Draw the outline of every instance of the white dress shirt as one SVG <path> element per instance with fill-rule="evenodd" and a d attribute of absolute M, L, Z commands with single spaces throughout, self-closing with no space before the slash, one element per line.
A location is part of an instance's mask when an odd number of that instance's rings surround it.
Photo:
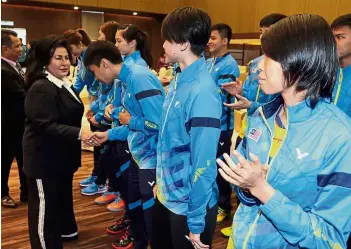
<path fill-rule="evenodd" d="M 80 103 L 82 103 L 73 91 L 71 87 L 70 88 L 71 83 L 68 79 L 64 78 L 61 80 L 56 77 L 49 72 L 47 71 L 44 72 L 47 74 L 47 79 L 61 89 L 63 85 L 64 86 L 76 100 Z"/>

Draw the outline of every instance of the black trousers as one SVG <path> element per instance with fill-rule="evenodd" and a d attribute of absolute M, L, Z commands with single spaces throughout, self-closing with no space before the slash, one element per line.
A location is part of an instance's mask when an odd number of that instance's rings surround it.
<path fill-rule="evenodd" d="M 23 161 L 22 138 L 23 138 L 22 134 L 11 137 L 5 134 L 2 134 L 1 143 L 1 198 L 9 195 L 9 191 L 8 182 L 11 166 L 15 157 L 17 162 L 20 182 L 20 187 L 21 193 L 26 195 L 27 193 L 26 177 L 23 171 Z"/>
<path fill-rule="evenodd" d="M 230 211 L 232 207 L 230 201 L 232 190 L 230 183 L 228 183 L 218 172 L 216 180 L 219 190 L 219 195 L 218 206 L 224 210 L 229 211 Z M 222 131 L 220 137 L 218 145 L 217 156 L 218 159 L 219 157 L 223 159 L 223 154 L 226 153 L 230 155 L 231 139 L 233 133 L 232 129 L 231 131 Z"/>
<path fill-rule="evenodd" d="M 106 174 L 109 180 L 109 188 L 115 191 L 119 191 L 123 200 L 125 197 L 125 191 L 124 193 L 122 174 L 129 168 L 130 164 L 131 156 L 129 150 L 127 141 L 113 141 L 110 146 L 107 152 L 108 153 L 103 164 L 104 165 Z"/>
<path fill-rule="evenodd" d="M 151 241 L 151 249 L 193 249 L 192 244 L 184 237 L 189 234 L 189 229 L 187 223 L 187 217 L 182 215 L 178 215 L 174 213 L 169 210 L 162 204 L 157 200 L 156 201 L 153 211 L 153 238 Z M 201 242 L 208 245 L 212 248 L 212 242 L 215 230 L 216 224 L 216 218 L 218 210 L 218 206 L 216 205 L 213 207 L 208 209 L 205 218 L 205 228 L 201 236 Z"/>
<path fill-rule="evenodd" d="M 28 220 L 30 241 L 32 249 L 63 249 L 61 239 L 63 237 L 72 237 L 78 234 L 78 229 L 75 218 L 73 206 L 72 184 L 73 178 L 73 174 L 62 175 L 64 174 L 58 174 L 51 177 L 40 179 L 35 179 L 27 177 L 28 191 L 29 195 L 28 204 Z"/>
<path fill-rule="evenodd" d="M 107 173 L 109 166 L 109 162 L 111 159 L 110 146 L 111 142 L 107 141 L 99 147 L 94 147 L 94 166 L 92 174 L 93 175 L 97 176 L 95 183 L 98 185 L 106 184 L 106 179 L 108 179 Z M 98 127 L 94 127 L 92 124 L 91 127 L 95 131 L 99 131 L 103 132 L 109 129 L 111 127 L 109 126 L 101 125 Z M 109 186 L 109 190 L 112 191 L 116 191 L 113 186 L 115 183 L 109 179 L 109 184 L 111 187 Z"/>
<path fill-rule="evenodd" d="M 98 176 L 96 180 L 95 179 L 95 183 L 99 185 L 104 184 L 106 183 L 106 179 L 108 179 L 108 191 L 113 192 L 120 191 L 120 183 L 117 178 L 116 176 L 120 166 L 119 157 L 119 156 L 116 152 L 116 147 L 115 142 L 106 142 L 100 150 L 101 154 L 99 160 L 99 165 Z M 126 152 L 121 156 L 123 157 Z"/>
<path fill-rule="evenodd" d="M 134 249 L 146 249 L 152 237 L 152 215 L 154 202 L 153 192 L 153 188 L 156 182 L 156 169 L 140 169 L 134 160 L 131 160 L 130 167 L 123 174 L 123 185 L 127 188 L 123 191 L 127 193 L 125 200 L 127 204 L 127 214 L 131 221 L 131 231 L 134 237 Z"/>

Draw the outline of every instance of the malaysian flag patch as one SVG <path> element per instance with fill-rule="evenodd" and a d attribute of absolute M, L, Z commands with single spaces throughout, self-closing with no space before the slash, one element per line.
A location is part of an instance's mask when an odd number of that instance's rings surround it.
<path fill-rule="evenodd" d="M 259 139 L 262 134 L 262 131 L 259 130 L 255 128 L 251 128 L 250 132 L 248 134 L 248 138 L 249 138 L 257 142 L 258 142 Z"/>

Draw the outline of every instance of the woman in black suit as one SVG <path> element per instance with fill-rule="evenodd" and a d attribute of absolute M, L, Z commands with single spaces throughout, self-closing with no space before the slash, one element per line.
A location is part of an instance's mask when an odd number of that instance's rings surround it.
<path fill-rule="evenodd" d="M 28 213 L 29 232 L 32 249 L 62 248 L 62 239 L 77 238 L 78 231 L 73 208 L 72 185 L 73 176 L 81 164 L 81 141 L 92 144 L 95 140 L 90 131 L 81 130 L 81 119 L 84 111 L 84 107 L 78 95 L 72 89 L 66 77 L 69 71 L 71 55 L 67 41 L 57 37 L 48 37 L 38 42 L 36 47 L 33 61 L 26 71 L 26 85 L 28 92 L 25 104 L 25 112 L 26 118 L 23 142 L 24 160 L 24 170 L 27 177 L 29 194 Z"/>

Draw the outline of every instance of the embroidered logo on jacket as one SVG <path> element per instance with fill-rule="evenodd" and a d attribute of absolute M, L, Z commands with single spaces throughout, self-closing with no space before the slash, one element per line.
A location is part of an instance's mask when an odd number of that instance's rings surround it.
<path fill-rule="evenodd" d="M 302 153 L 300 149 L 298 148 L 296 148 L 297 158 L 300 160 L 309 155 L 309 153 L 307 152 Z"/>
<path fill-rule="evenodd" d="M 255 128 L 251 128 L 250 132 L 248 134 L 248 138 L 249 138 L 257 142 L 258 142 L 259 139 L 262 134 L 262 131 L 259 130 Z"/>

